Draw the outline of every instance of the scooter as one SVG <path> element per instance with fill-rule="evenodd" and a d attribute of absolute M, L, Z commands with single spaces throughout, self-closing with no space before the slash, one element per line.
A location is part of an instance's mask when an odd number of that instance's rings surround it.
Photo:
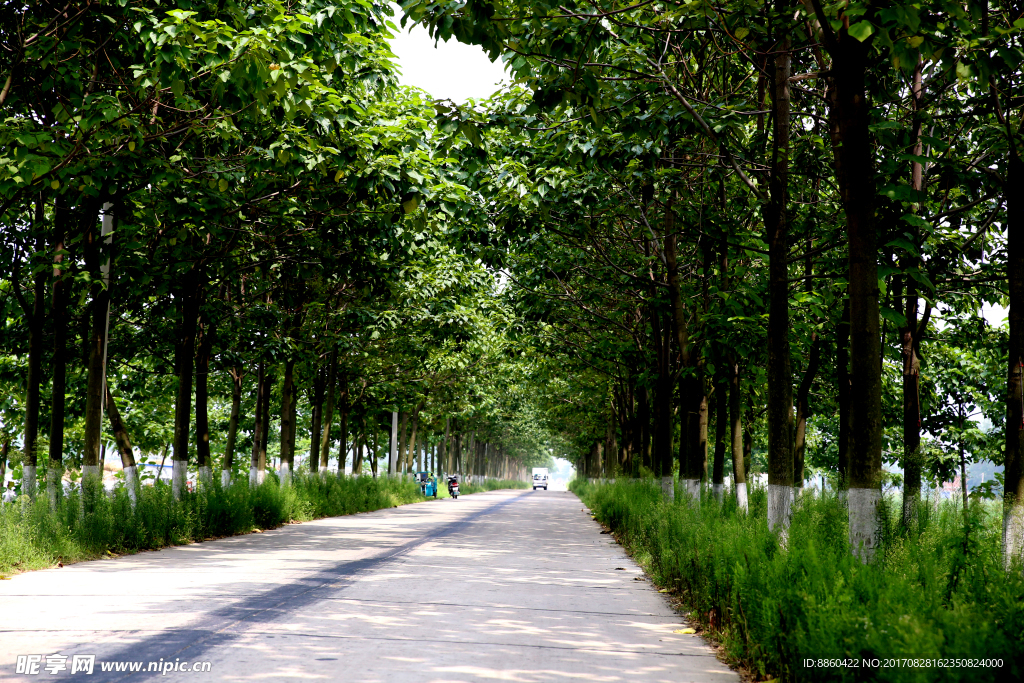
<path fill-rule="evenodd" d="M 449 494 L 453 499 L 457 499 L 459 495 L 459 484 L 456 476 L 448 476 L 447 480 L 448 484 L 448 490 Z"/>

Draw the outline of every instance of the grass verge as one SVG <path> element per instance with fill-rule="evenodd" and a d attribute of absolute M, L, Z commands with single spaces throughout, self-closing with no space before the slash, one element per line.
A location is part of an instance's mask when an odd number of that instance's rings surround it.
<path fill-rule="evenodd" d="M 145 486 L 134 509 L 123 487 L 106 494 L 73 492 L 62 500 L 56 510 L 51 511 L 44 494 L 31 503 L 27 498 L 0 506 L 0 575 L 113 555 L 124 554 L 274 528 L 287 523 L 370 511 L 424 500 L 418 484 L 408 480 L 365 477 L 294 475 L 292 487 L 281 488 L 272 473 L 263 484 L 251 489 L 244 480 L 225 488 L 216 481 L 202 492 L 185 493 L 180 501 L 174 501 L 169 485 Z M 486 486 L 463 487 L 463 493 L 509 488 L 525 483 L 488 481 Z M 446 490 L 438 492 L 447 498 Z"/>
<path fill-rule="evenodd" d="M 532 486 L 526 482 L 517 480 L 502 480 L 488 479 L 481 483 L 460 483 L 460 494 L 466 495 L 474 493 L 489 491 L 508 489 L 526 489 Z M 444 482 L 441 483 L 446 497 L 447 495 L 446 489 L 444 489 Z"/>
<path fill-rule="evenodd" d="M 705 634 L 721 645 L 728 659 L 762 678 L 802 681 L 995 681 L 1024 680 L 1024 578 L 1019 568 L 1004 572 L 1000 551 L 1001 519 L 999 504 L 979 502 L 965 512 L 953 502 L 923 507 L 917 529 L 905 530 L 899 522 L 898 501 L 886 500 L 882 510 L 882 544 L 875 562 L 864 566 L 849 553 L 846 509 L 838 498 L 805 496 L 795 506 L 787 547 L 767 528 L 765 490 L 752 490 L 748 515 L 738 510 L 734 499 L 720 504 L 705 495 L 698 506 L 687 501 L 665 502 L 655 481 L 621 480 L 601 486 L 578 480 L 570 487 L 659 584 L 678 596 Z"/>

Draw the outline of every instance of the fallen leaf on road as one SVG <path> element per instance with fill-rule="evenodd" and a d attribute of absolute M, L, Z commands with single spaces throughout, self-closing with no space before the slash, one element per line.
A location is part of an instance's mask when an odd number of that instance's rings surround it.
<path fill-rule="evenodd" d="M 662 593 L 669 593 L 670 591 L 670 589 L 661 589 L 657 592 Z"/>
<path fill-rule="evenodd" d="M 696 633 L 695 629 L 691 628 L 685 628 L 683 629 L 678 629 L 673 631 L 673 633 L 678 634 L 694 634 Z"/>

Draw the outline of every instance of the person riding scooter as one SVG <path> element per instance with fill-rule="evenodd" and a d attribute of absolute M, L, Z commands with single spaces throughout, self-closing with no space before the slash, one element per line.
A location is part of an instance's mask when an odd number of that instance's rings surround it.
<path fill-rule="evenodd" d="M 449 475 L 447 478 L 449 495 L 454 499 L 457 499 L 459 494 L 459 485 L 458 481 L 457 476 L 453 475 Z"/>

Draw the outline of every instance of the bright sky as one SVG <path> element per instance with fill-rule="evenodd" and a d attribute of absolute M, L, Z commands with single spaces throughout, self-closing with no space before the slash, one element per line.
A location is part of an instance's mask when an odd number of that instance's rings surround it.
<path fill-rule="evenodd" d="M 436 99 L 450 99 L 460 104 L 468 98 L 486 98 L 498 90 L 500 81 L 507 80 L 501 62 L 491 63 L 482 48 L 462 44 L 452 39 L 447 42 L 439 41 L 436 48 L 426 29 L 416 26 L 398 32 L 391 42 L 392 51 L 397 55 L 402 74 L 399 79 L 401 84 L 419 87 Z M 396 15 L 391 19 L 396 26 L 400 26 L 401 10 L 396 5 L 392 5 Z"/>

